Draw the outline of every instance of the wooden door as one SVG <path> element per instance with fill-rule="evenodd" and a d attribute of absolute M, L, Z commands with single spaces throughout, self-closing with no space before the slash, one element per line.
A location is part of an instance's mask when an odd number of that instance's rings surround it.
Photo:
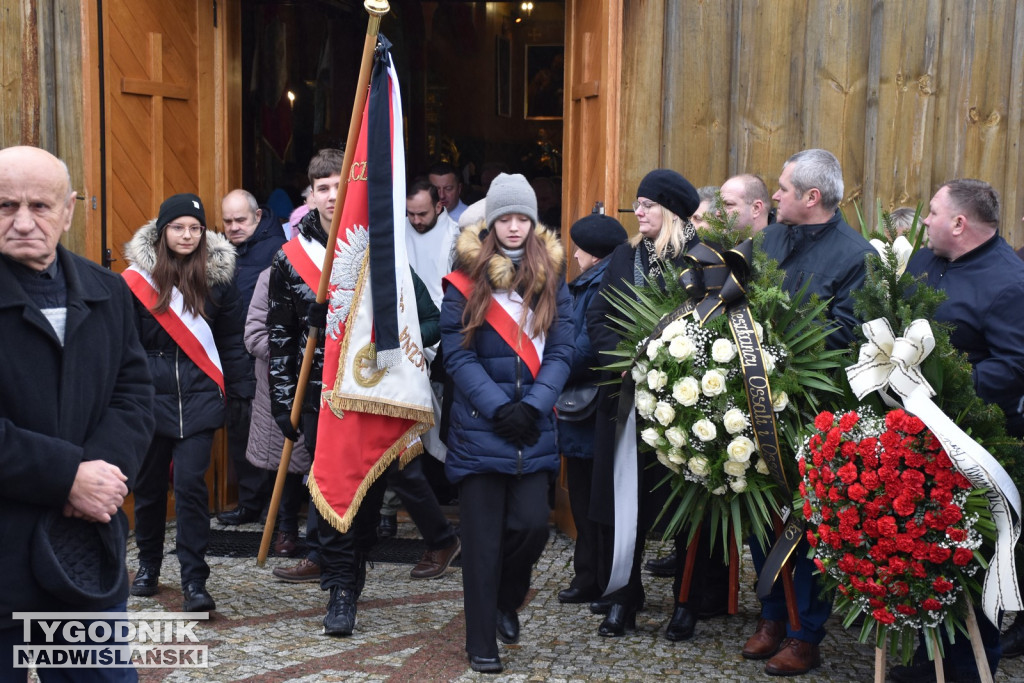
<path fill-rule="evenodd" d="M 213 3 L 208 0 L 176 0 L 172 2 L 152 2 L 137 0 L 105 0 L 102 4 L 102 63 L 104 87 L 102 139 L 104 154 L 105 247 L 112 256 L 111 267 L 120 273 L 126 266 L 122 248 L 138 228 L 157 216 L 160 203 L 173 193 L 192 192 L 201 196 L 210 228 L 218 224 L 220 197 L 228 180 L 218 173 L 217 161 L 223 159 L 224 132 L 218 128 L 214 59 L 217 36 Z M 222 429 L 213 443 L 212 464 L 207 475 L 211 509 L 220 509 L 226 496 L 226 451 Z M 168 501 L 168 513 L 173 516 L 173 500 Z"/>
<path fill-rule="evenodd" d="M 603 202 L 607 214 L 617 217 L 619 164 L 620 75 L 622 56 L 622 0 L 566 0 L 565 71 L 564 129 L 563 208 L 562 221 L 564 242 L 569 243 L 568 230 L 574 221 L 591 211 L 597 201 Z"/>
<path fill-rule="evenodd" d="M 568 231 L 572 223 L 592 210 L 596 202 L 602 202 L 606 213 L 617 218 L 619 175 L 619 107 L 621 48 L 622 0 L 567 0 L 565 27 L 565 80 L 563 157 L 562 238 L 569 255 L 574 251 Z M 556 485 L 554 519 L 558 527 L 574 537 L 575 529 L 569 508 L 564 469 Z M 575 263 L 570 257 L 569 278 L 578 275 Z"/>
<path fill-rule="evenodd" d="M 219 201 L 214 180 L 215 136 L 213 60 L 214 54 L 214 20 L 212 4 L 207 0 L 177 0 L 173 2 L 140 2 L 136 0 L 106 0 L 103 4 L 103 58 L 105 89 L 105 140 L 107 229 L 107 246 L 115 259 L 113 269 L 124 270 L 123 246 L 140 226 L 156 216 L 161 201 L 173 193 L 194 192 L 202 198 L 209 222 L 214 219 Z"/>

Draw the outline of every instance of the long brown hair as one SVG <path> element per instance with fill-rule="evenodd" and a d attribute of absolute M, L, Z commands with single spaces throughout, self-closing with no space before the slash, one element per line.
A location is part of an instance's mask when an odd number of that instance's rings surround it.
<path fill-rule="evenodd" d="M 182 294 L 184 310 L 207 319 L 205 305 L 209 290 L 207 278 L 207 267 L 208 249 L 205 229 L 201 234 L 197 247 L 190 255 L 180 257 L 173 252 L 167 244 L 165 230 L 159 230 L 155 246 L 155 265 L 151 274 L 158 293 L 156 305 L 150 310 L 155 313 L 165 313 L 170 303 L 173 287 L 177 287 Z"/>
<path fill-rule="evenodd" d="M 491 228 L 483 239 L 476 260 L 469 264 L 467 273 L 475 283 L 474 289 L 464 309 L 462 318 L 464 339 L 463 346 L 468 347 L 471 343 L 476 330 L 484 324 L 487 311 L 491 303 L 495 284 L 501 289 L 517 292 L 523 299 L 523 306 L 518 325 L 518 334 L 523 335 L 528 309 L 533 311 L 532 325 L 528 333 L 533 336 L 547 332 L 553 323 L 557 312 L 557 296 L 561 264 L 555 263 L 548 251 L 545 241 L 537 233 L 540 228 L 535 225 L 529 232 L 523 244 L 524 253 L 519 266 L 513 270 L 513 274 L 509 283 L 492 283 L 492 258 L 508 259 L 500 253 L 495 229 Z"/>

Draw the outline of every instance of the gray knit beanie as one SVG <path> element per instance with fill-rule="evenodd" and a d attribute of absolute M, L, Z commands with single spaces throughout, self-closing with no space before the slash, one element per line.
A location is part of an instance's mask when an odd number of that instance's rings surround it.
<path fill-rule="evenodd" d="M 524 176 L 520 174 L 509 174 L 501 173 L 492 182 L 488 190 L 485 203 L 487 227 L 491 228 L 496 220 L 502 216 L 513 213 L 527 215 L 535 226 L 538 221 L 537 201 L 534 191 Z"/>

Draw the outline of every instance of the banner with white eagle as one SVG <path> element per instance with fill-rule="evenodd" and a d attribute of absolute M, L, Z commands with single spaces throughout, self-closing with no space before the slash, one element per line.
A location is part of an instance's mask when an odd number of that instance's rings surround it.
<path fill-rule="evenodd" d="M 404 464 L 423 451 L 419 437 L 433 425 L 428 364 L 423 354 L 415 294 L 405 243 L 405 166 L 399 85 L 386 38 L 378 37 L 370 88 L 351 168 L 330 278 L 321 405 L 316 451 L 308 485 L 318 510 L 335 528 L 347 532 L 369 488 L 397 458 Z"/>

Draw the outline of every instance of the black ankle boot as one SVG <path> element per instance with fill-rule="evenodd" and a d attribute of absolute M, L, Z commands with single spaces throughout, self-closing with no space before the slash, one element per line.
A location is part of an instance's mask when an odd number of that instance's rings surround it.
<path fill-rule="evenodd" d="M 325 634 L 333 636 L 348 636 L 352 634 L 356 621 L 356 606 L 357 598 L 354 591 L 336 586 L 331 588 L 327 612 L 323 622 Z"/>
<path fill-rule="evenodd" d="M 665 634 L 667 640 L 675 642 L 689 639 L 693 636 L 695 628 L 696 616 L 686 603 L 677 603 L 671 619 L 666 629 Z"/>
<path fill-rule="evenodd" d="M 619 637 L 624 635 L 627 630 L 634 630 L 636 623 L 636 607 L 632 605 L 627 605 L 615 603 L 611 605 L 607 616 L 599 627 L 599 635 L 607 637 Z"/>

